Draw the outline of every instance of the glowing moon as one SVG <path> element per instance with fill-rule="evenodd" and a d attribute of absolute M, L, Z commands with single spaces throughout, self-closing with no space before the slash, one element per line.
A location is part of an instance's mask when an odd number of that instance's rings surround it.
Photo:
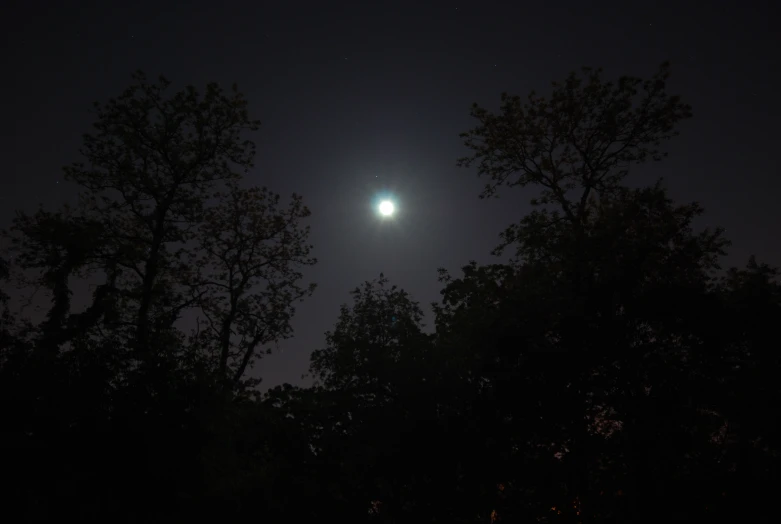
<path fill-rule="evenodd" d="M 384 216 L 389 216 L 393 214 L 394 210 L 394 206 L 392 202 L 388 200 L 383 200 L 379 205 L 379 212 Z"/>

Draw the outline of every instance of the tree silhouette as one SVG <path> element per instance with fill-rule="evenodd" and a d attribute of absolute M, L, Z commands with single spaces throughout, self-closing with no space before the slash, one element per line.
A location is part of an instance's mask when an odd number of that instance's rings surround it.
<path fill-rule="evenodd" d="M 308 230 L 298 224 L 310 214 L 295 194 L 288 210 L 279 210 L 280 198 L 264 188 L 240 188 L 240 178 L 252 165 L 255 145 L 241 137 L 244 131 L 257 129 L 258 123 L 248 118 L 247 102 L 235 86 L 228 94 L 216 84 L 209 84 L 203 97 L 192 87 L 167 96 L 168 80 L 151 83 L 139 72 L 133 85 L 119 97 L 97 107 L 96 133 L 86 135 L 83 152 L 88 164 L 77 163 L 66 168 L 66 177 L 83 188 L 78 209 L 53 213 L 41 210 L 33 216 L 19 215 L 12 232 L 19 267 L 42 272 L 40 283 L 52 291 L 53 301 L 46 323 L 42 325 L 40 346 L 55 351 L 75 336 L 111 340 L 116 352 L 125 351 L 128 363 L 163 360 L 193 361 L 205 356 L 186 349 L 176 324 L 185 311 L 198 310 L 209 320 L 207 328 L 192 339 L 201 350 L 216 351 L 217 358 L 204 364 L 233 384 L 240 382 L 258 347 L 290 334 L 289 319 L 294 312 L 292 304 L 313 290 L 300 288 L 298 266 L 316 262 L 309 257 Z M 94 294 L 92 307 L 83 313 L 70 314 L 69 277 L 104 277 Z"/>
<path fill-rule="evenodd" d="M 180 311 L 194 302 L 191 292 L 192 253 L 185 245 L 193 240 L 209 198 L 220 182 L 236 180 L 252 166 L 255 145 L 241 137 L 244 130 L 256 130 L 260 123 L 249 119 L 246 101 L 236 88 L 227 94 L 216 84 L 209 84 L 201 97 L 193 86 L 166 98 L 169 82 L 162 77 L 157 83 L 149 83 L 142 73 L 134 75 L 135 83 L 121 95 L 104 105 L 96 104 L 97 114 L 96 133 L 85 135 L 82 153 L 89 164 L 76 163 L 65 169 L 66 179 L 83 186 L 81 213 L 103 224 L 113 242 L 104 249 L 101 266 L 123 296 L 123 325 L 130 328 L 141 352 L 148 350 L 148 336 L 151 326 L 170 327 Z"/>
<path fill-rule="evenodd" d="M 29 519 L 50 519 L 54 511 L 68 510 L 89 519 L 99 514 L 112 520 L 130 521 L 196 514 L 198 509 L 214 509 L 213 498 L 229 499 L 226 478 L 243 473 L 243 461 L 254 467 L 253 450 L 244 455 L 229 450 L 253 424 L 244 420 L 256 405 L 246 372 L 263 347 L 290 335 L 295 303 L 312 292 L 313 286 L 302 286 L 300 267 L 316 263 L 309 255 L 308 229 L 301 224 L 310 213 L 296 194 L 288 205 L 266 188 L 242 188 L 242 177 L 252 166 L 255 146 L 243 136 L 259 125 L 248 117 L 247 101 L 235 86 L 228 92 L 213 83 L 201 95 L 193 86 L 170 94 L 168 80 L 150 82 L 139 72 L 128 89 L 105 104 L 97 104 L 95 131 L 84 136 L 83 161 L 65 168 L 66 178 L 81 188 L 79 203 L 72 208 L 19 215 L 8 233 L 11 276 L 50 293 L 52 303 L 44 320 L 35 327 L 12 319 L 3 323 L 1 384 L 7 425 L 2 442 L 16 453 L 17 499 L 30 510 Z M 86 310 L 72 311 L 73 283 L 85 279 L 98 282 Z M 180 321 L 186 313 L 207 318 L 206 327 L 189 334 Z M 34 476 L 42 469 L 55 472 L 45 482 Z M 78 489 L 96 496 L 86 503 Z M 192 512 L 180 507 L 189 499 Z"/>
<path fill-rule="evenodd" d="M 416 360 L 424 357 L 423 348 L 427 338 L 422 331 L 422 311 L 416 302 L 412 301 L 406 292 L 390 284 L 388 279 L 381 275 L 378 279 L 352 291 L 354 302 L 352 307 L 342 305 L 339 318 L 334 330 L 326 333 L 326 348 L 313 351 L 311 359 L 311 371 L 320 385 L 326 388 L 368 392 L 377 399 L 394 396 L 392 377 L 398 376 L 396 369 L 403 366 L 413 365 Z"/>
<path fill-rule="evenodd" d="M 509 266 L 465 266 L 463 279 L 445 278 L 444 304 L 437 309 L 438 330 L 462 362 L 472 362 L 461 373 L 497 411 L 493 425 L 526 458 L 537 453 L 538 464 L 555 454 L 562 467 L 547 466 L 558 478 L 544 494 L 538 478 L 518 476 L 522 468 L 510 468 L 502 474 L 523 494 L 513 501 L 514 490 L 505 490 L 505 504 L 497 514 L 522 518 L 542 518 L 550 505 L 559 519 L 617 521 L 689 520 L 727 510 L 722 496 L 730 474 L 724 470 L 713 483 L 717 453 L 713 442 L 725 422 L 711 392 L 737 369 L 722 364 L 725 357 L 747 343 L 748 330 L 733 338 L 723 336 L 722 326 L 738 319 L 727 312 L 723 284 L 718 284 L 719 259 L 728 244 L 720 230 L 693 232 L 692 220 L 703 211 L 697 204 L 675 206 L 660 184 L 638 190 L 623 186 L 631 164 L 661 159 L 660 142 L 674 135 L 676 123 L 690 115 L 689 107 L 665 92 L 667 65 L 650 81 L 623 77 L 616 85 L 602 82 L 598 71 L 586 70 L 585 81 L 572 74 L 564 84 L 555 84 L 550 100 L 532 94 L 524 106 L 518 97 L 504 96 L 499 116 L 475 106 L 473 114 L 481 124 L 463 136 L 474 154 L 460 161 L 463 166 L 478 165 L 478 173 L 491 179 L 482 196 L 493 195 L 500 186 L 539 186 L 540 194 L 531 203 L 538 207 L 504 232 L 498 252 L 512 244 L 517 256 Z M 749 511 L 738 504 L 729 506 L 735 515 Z M 754 476 L 751 490 L 763 489 Z M 541 503 L 530 506 L 529 493 Z M 772 316 L 773 305 L 762 310 Z"/>
<path fill-rule="evenodd" d="M 242 189 L 233 185 L 225 195 L 216 193 L 222 203 L 206 210 L 199 238 L 202 261 L 198 266 L 210 268 L 210 274 L 201 276 L 201 310 L 208 320 L 205 345 L 212 344 L 217 355 L 216 362 L 217 374 L 237 384 L 255 358 L 257 347 L 291 335 L 290 319 L 296 313 L 293 304 L 314 291 L 314 284 L 302 289 L 298 282 L 303 278 L 299 266 L 315 264 L 316 259 L 309 257 L 311 246 L 305 244 L 310 230 L 298 224 L 311 213 L 296 194 L 286 210 L 278 210 L 280 197 L 264 188 Z"/>
<path fill-rule="evenodd" d="M 276 341 L 291 335 L 295 304 L 315 289 L 303 283 L 303 268 L 314 263 L 304 221 L 310 214 L 297 194 L 287 203 L 268 188 L 244 187 L 241 175 L 252 166 L 254 147 L 242 134 L 256 128 L 241 94 L 210 83 L 202 97 L 193 87 L 167 96 L 168 81 L 150 83 L 140 74 L 126 92 L 99 109 L 95 134 L 85 137 L 85 163 L 67 167 L 68 178 L 83 188 L 78 206 L 19 215 L 6 237 L 12 242 L 0 261 L 0 402 L 5 472 L 15 481 L 5 493 L 27 521 L 49 521 L 65 513 L 86 519 L 126 522 L 265 519 L 274 522 L 332 520 L 355 522 L 684 522 L 712 520 L 767 522 L 781 469 L 779 357 L 774 345 L 781 318 L 781 287 L 778 270 L 751 258 L 744 269 L 719 267 L 729 244 L 722 229 L 698 229 L 699 203 L 674 203 L 661 181 L 647 187 L 630 187 L 629 166 L 664 157 L 662 145 L 691 114 L 689 106 L 665 91 L 670 69 L 665 64 L 651 80 L 625 77 L 612 84 L 591 68 L 553 85 L 551 96 L 504 97 L 499 114 L 473 107 L 479 125 L 464 135 L 472 155 L 460 161 L 489 180 L 482 196 L 496 195 L 502 186 L 538 189 L 532 210 L 504 231 L 497 251 L 514 250 L 509 263 L 466 264 L 457 276 L 440 269 L 442 301 L 433 304 L 434 333 L 426 332 L 421 306 L 382 275 L 356 288 L 309 363 L 313 387 L 278 386 L 262 395 L 246 371 Z M 38 324 L 12 309 L 10 283 L 18 282 L 47 291 L 52 302 Z M 99 281 L 87 306 L 79 312 L 71 305 L 75 282 L 89 278 Z M 180 322 L 187 313 L 198 318 L 191 332 Z"/>

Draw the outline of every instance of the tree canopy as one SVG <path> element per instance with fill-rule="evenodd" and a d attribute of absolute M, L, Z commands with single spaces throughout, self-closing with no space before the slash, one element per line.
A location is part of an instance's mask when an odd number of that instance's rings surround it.
<path fill-rule="evenodd" d="M 653 77 L 604 80 L 601 70 L 586 68 L 553 85 L 548 95 L 503 95 L 498 113 L 474 106 L 475 127 L 462 135 L 470 154 L 458 162 L 488 180 L 482 198 L 519 186 L 535 192 L 532 209 L 504 231 L 496 251 L 513 250 L 509 263 L 466 263 L 456 276 L 440 269 L 441 300 L 432 305 L 430 328 L 419 302 L 384 275 L 355 288 L 310 361 L 311 386 L 282 385 L 263 392 L 248 371 L 255 360 L 292 333 L 295 305 L 315 290 L 305 282 L 305 268 L 315 263 L 305 222 L 310 214 L 299 194 L 286 201 L 267 187 L 246 187 L 255 149 L 247 134 L 258 127 L 237 87 L 226 91 L 216 84 L 170 93 L 168 80 L 150 82 L 139 73 L 124 94 L 98 107 L 95 131 L 85 136 L 82 162 L 66 167 L 67 177 L 82 189 L 79 205 L 19 215 L 6 235 L 11 247 L 0 258 L 0 281 L 46 290 L 50 306 L 38 322 L 13 309 L 10 286 L 0 291 L 0 395 L 4 416 L 2 442 L 13 483 L 6 493 L 24 520 L 47 521 L 59 515 L 124 522 L 263 519 L 273 522 L 605 522 L 771 521 L 774 490 L 781 475 L 781 391 L 774 328 L 781 323 L 781 286 L 778 270 L 751 257 L 744 268 L 721 268 L 729 243 L 722 229 L 699 229 L 700 204 L 675 202 L 661 180 L 644 188 L 631 183 L 631 166 L 665 158 L 664 145 L 692 113 L 688 104 L 666 90 L 671 69 L 665 63 Z M 71 306 L 76 281 L 97 281 L 86 309 Z"/>

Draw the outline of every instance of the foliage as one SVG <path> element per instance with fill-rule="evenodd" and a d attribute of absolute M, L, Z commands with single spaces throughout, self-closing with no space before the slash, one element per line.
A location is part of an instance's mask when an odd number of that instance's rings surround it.
<path fill-rule="evenodd" d="M 104 105 L 97 104 L 96 133 L 85 135 L 82 153 L 89 164 L 77 163 L 65 168 L 66 179 L 78 183 L 83 189 L 80 212 L 98 222 L 105 228 L 107 242 L 101 253 L 100 267 L 122 298 L 122 311 L 128 313 L 119 325 L 132 328 L 131 334 L 145 352 L 152 327 L 162 330 L 172 327 L 181 311 L 194 303 L 200 292 L 194 285 L 192 271 L 195 259 L 187 244 L 193 241 L 209 198 L 221 181 L 235 181 L 252 166 L 255 145 L 241 137 L 244 130 L 257 130 L 258 122 L 249 119 L 246 101 L 234 85 L 232 93 L 226 93 L 216 84 L 209 84 L 202 97 L 193 86 L 166 98 L 169 82 L 163 78 L 151 84 L 141 73 L 134 75 L 135 83 L 119 96 Z"/>
<path fill-rule="evenodd" d="M 361 390 L 374 394 L 393 395 L 391 376 L 395 376 L 404 366 L 413 367 L 422 356 L 426 338 L 422 330 L 422 311 L 416 302 L 412 301 L 405 291 L 389 285 L 388 279 L 381 275 L 379 279 L 365 284 L 351 292 L 355 303 L 352 308 L 343 304 L 335 330 L 326 333 L 326 348 L 312 351 L 312 372 L 320 384 L 329 389 Z"/>
<path fill-rule="evenodd" d="M 301 267 L 314 264 L 304 221 L 310 214 L 299 195 L 287 203 L 267 188 L 242 187 L 242 178 L 252 166 L 255 149 L 245 132 L 256 130 L 259 123 L 249 118 L 247 101 L 235 86 L 228 92 L 212 82 L 201 95 L 193 86 L 170 94 L 168 80 L 150 82 L 139 72 L 128 89 L 105 104 L 96 104 L 97 119 L 94 132 L 84 136 L 83 161 L 66 167 L 66 178 L 81 188 L 79 203 L 72 208 L 18 215 L 6 237 L 10 273 L 1 275 L 46 293 L 52 299 L 45 318 L 36 325 L 6 314 L 1 330 L 0 379 L 7 426 L 3 433 L 4 449 L 16 449 L 19 463 L 8 467 L 21 478 L 16 498 L 30 509 L 29 519 L 47 520 L 58 506 L 89 519 L 98 514 L 122 521 L 147 520 L 186 514 L 177 508 L 188 501 L 204 511 L 214 509 L 212 498 L 244 493 L 228 480 L 243 461 L 231 448 L 256 421 L 244 421 L 256 408 L 250 392 L 258 380 L 247 380 L 246 373 L 255 359 L 282 338 L 290 336 L 295 303 L 312 293 L 314 285 L 302 286 Z M 78 283 L 95 283 L 91 299 L 84 309 L 75 311 L 71 301 Z M 188 334 L 181 321 L 186 315 L 207 317 L 207 328 Z M 34 477 L 41 469 L 52 470 L 49 487 Z M 94 502 L 82 502 L 76 486 L 95 494 Z M 70 487 L 55 492 L 57 483 Z"/>
<path fill-rule="evenodd" d="M 516 255 L 509 263 L 466 264 L 457 276 L 440 269 L 442 301 L 433 305 L 434 332 L 426 332 L 421 306 L 382 275 L 356 288 L 309 364 L 313 387 L 278 386 L 261 395 L 245 372 L 275 341 L 291 336 L 295 304 L 315 289 L 301 284 L 304 268 L 314 263 L 304 221 L 310 214 L 297 194 L 287 203 L 269 189 L 242 186 L 241 175 L 251 167 L 253 147 L 241 133 L 254 129 L 241 94 L 210 84 L 202 97 L 192 88 L 166 97 L 167 81 L 150 84 L 141 75 L 122 96 L 99 108 L 97 131 L 85 139 L 86 165 L 71 165 L 67 175 L 84 189 L 79 206 L 18 216 L 9 234 L 11 248 L 0 260 L 0 282 L 17 280 L 48 291 L 52 304 L 39 324 L 13 311 L 7 286 L 0 293 L 0 399 L 7 474 L 16 481 L 6 492 L 27 521 L 47 521 L 64 512 L 85 519 L 125 522 L 265 519 L 271 522 L 685 522 L 711 520 L 770 522 L 769 506 L 781 471 L 781 392 L 775 328 L 781 321 L 781 286 L 778 270 L 751 258 L 744 269 L 719 267 L 729 244 L 722 231 L 695 228 L 701 205 L 674 203 L 661 182 L 642 188 L 628 187 L 629 165 L 663 158 L 662 146 L 691 108 L 666 92 L 667 65 L 648 81 L 624 76 L 615 85 L 590 68 L 555 85 L 549 98 L 504 96 L 498 115 L 474 106 L 478 125 L 464 136 L 473 155 L 460 161 L 490 180 L 482 196 L 494 195 L 502 185 L 540 190 L 532 210 L 504 231 L 498 251 L 511 247 Z M 75 281 L 99 280 L 87 309 L 76 312 L 71 304 Z M 184 332 L 179 321 L 187 312 L 198 316 L 197 330 Z"/>
<path fill-rule="evenodd" d="M 281 209 L 280 197 L 265 188 L 241 188 L 239 179 L 252 165 L 255 147 L 241 133 L 257 129 L 258 123 L 248 117 L 247 102 L 235 86 L 229 94 L 216 84 L 209 84 L 202 97 L 193 86 L 168 96 L 169 82 L 163 78 L 152 84 L 139 72 L 133 85 L 106 105 L 97 104 L 96 133 L 85 135 L 82 152 L 87 162 L 66 167 L 66 177 L 82 187 L 79 208 L 52 212 L 41 210 L 31 217 L 20 213 L 11 232 L 16 262 L 21 269 L 38 273 L 35 283 L 52 291 L 53 301 L 46 322 L 41 326 L 39 346 L 55 353 L 67 342 L 87 337 L 93 344 L 110 340 L 128 366 L 149 365 L 160 360 L 210 367 L 230 384 L 238 384 L 258 353 L 258 348 L 290 335 L 289 320 L 294 313 L 293 303 L 311 293 L 314 287 L 301 288 L 300 266 L 314 264 L 307 241 L 309 230 L 299 225 L 310 213 L 295 194 L 287 209 Z M 70 277 L 104 279 L 95 290 L 91 306 L 81 313 L 70 312 Z M 186 312 L 198 312 L 208 319 L 207 328 L 191 337 L 189 347 L 176 324 Z"/>
<path fill-rule="evenodd" d="M 663 64 L 656 76 L 647 80 L 626 76 L 621 77 L 616 84 L 602 81 L 600 69 L 583 68 L 583 78 L 572 72 L 563 83 L 554 82 L 549 99 L 531 92 L 524 103 L 519 96 L 503 93 L 500 114 L 493 114 L 474 103 L 471 115 L 479 121 L 479 126 L 461 135 L 474 154 L 459 161 L 464 166 L 478 165 L 478 173 L 491 179 L 481 196 L 492 196 L 501 185 L 514 186 L 539 185 L 543 190 L 539 203 L 544 204 L 554 201 L 561 204 L 570 219 L 582 216 L 592 190 L 601 196 L 617 188 L 629 173 L 629 166 L 650 160 L 659 160 L 666 154 L 659 149 L 662 142 L 676 135 L 675 125 L 681 120 L 691 116 L 691 108 L 677 97 L 666 94 L 666 83 L 670 75 L 669 64 Z M 568 191 L 577 187 L 585 189 L 576 201 L 566 200 Z"/>
<path fill-rule="evenodd" d="M 196 337 L 205 347 L 215 350 L 216 367 L 220 376 L 229 375 L 235 384 L 253 363 L 257 347 L 291 335 L 290 320 L 295 313 L 294 303 L 314 292 L 314 283 L 305 288 L 298 285 L 302 277 L 299 267 L 316 263 L 310 256 L 311 246 L 306 243 L 310 230 L 299 225 L 310 213 L 299 196 L 294 195 L 287 209 L 279 209 L 280 197 L 265 188 L 241 189 L 233 185 L 226 194 L 214 194 L 222 203 L 206 210 L 205 219 L 200 229 L 199 250 L 203 259 L 197 264 L 210 272 L 199 276 L 201 311 L 207 319 L 205 337 Z"/>

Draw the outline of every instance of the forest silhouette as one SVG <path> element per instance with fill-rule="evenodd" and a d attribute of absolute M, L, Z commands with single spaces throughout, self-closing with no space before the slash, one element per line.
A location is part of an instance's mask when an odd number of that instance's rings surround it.
<path fill-rule="evenodd" d="M 247 185 L 256 151 L 248 135 L 259 127 L 238 87 L 173 90 L 169 81 L 135 74 L 125 92 L 95 107 L 96 125 L 84 138 L 80 162 L 65 167 L 65 179 L 81 188 L 77 205 L 19 214 L 6 232 L 0 266 L 0 400 L 6 521 L 190 522 L 196 519 L 274 522 L 517 523 L 769 522 L 781 474 L 779 353 L 773 347 L 781 316 L 778 270 L 752 258 L 741 268 L 721 267 L 730 244 L 723 231 L 695 228 L 701 205 L 673 202 L 662 181 L 638 188 L 630 169 L 649 162 L 663 176 L 665 147 L 692 113 L 690 105 L 666 90 L 671 68 L 665 63 L 652 77 L 606 80 L 601 70 L 586 68 L 527 98 L 503 93 L 498 111 L 472 106 L 473 128 L 462 134 L 466 155 L 458 163 L 477 172 L 485 183 L 481 198 L 532 191 L 531 211 L 506 228 L 494 253 L 512 255 L 508 263 L 466 263 L 458 276 L 439 269 L 442 300 L 432 305 L 434 330 L 424 327 L 421 304 L 383 275 L 357 286 L 311 359 L 312 387 L 283 385 L 264 391 L 253 367 L 275 343 L 291 336 L 295 305 L 317 291 L 303 276 L 315 261 L 309 241 L 309 211 L 300 195 L 284 199 L 270 188 Z M 46 314 L 38 320 L 27 316 L 16 298 L 34 292 L 46 299 Z M 73 307 L 74 285 L 95 281 L 87 307 Z"/>

